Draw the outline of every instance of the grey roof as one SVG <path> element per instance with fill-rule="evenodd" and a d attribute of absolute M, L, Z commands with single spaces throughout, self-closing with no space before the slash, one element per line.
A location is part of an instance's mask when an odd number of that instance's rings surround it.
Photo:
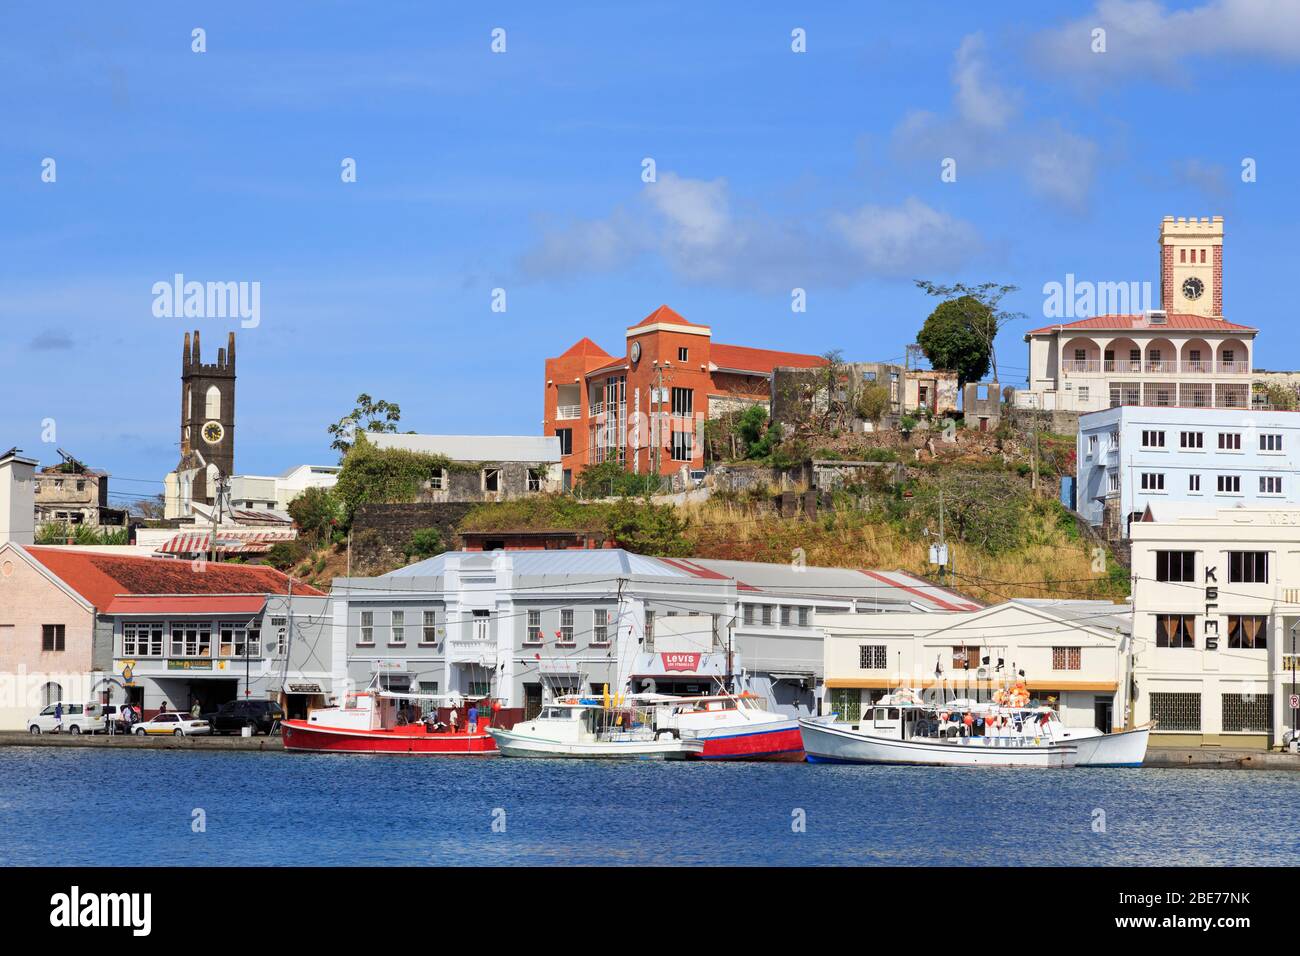
<path fill-rule="evenodd" d="M 1118 604 L 1104 600 L 1015 598 L 1012 602 L 1036 608 L 1062 620 L 1069 621 L 1106 630 L 1117 630 L 1126 634 L 1131 633 L 1132 623 L 1131 609 L 1128 605 Z"/>
<path fill-rule="evenodd" d="M 442 455 L 454 461 L 469 462 L 560 462 L 560 438 L 552 436 L 429 435 L 415 434 L 366 433 L 366 439 L 379 448 L 396 448 L 419 452 Z"/>
<path fill-rule="evenodd" d="M 407 577 L 438 577 L 446 572 L 450 558 L 459 562 L 461 572 L 492 569 L 496 555 L 508 555 L 513 573 L 517 577 L 576 576 L 624 576 L 631 575 L 688 579 L 696 576 L 687 570 L 656 558 L 639 555 L 620 549 L 561 549 L 481 552 L 447 552 L 385 574 L 384 578 Z"/>

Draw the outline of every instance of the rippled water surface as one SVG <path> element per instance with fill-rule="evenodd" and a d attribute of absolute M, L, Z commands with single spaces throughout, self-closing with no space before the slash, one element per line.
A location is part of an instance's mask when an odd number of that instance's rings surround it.
<path fill-rule="evenodd" d="M 547 864 L 693 863 L 828 864 L 1294 865 L 1300 857 L 1294 809 L 1300 802 L 1300 774 L 1262 771 L 1080 769 L 1065 771 L 897 768 L 798 764 L 624 763 L 115 750 L 0 747 L 0 865 Z"/>

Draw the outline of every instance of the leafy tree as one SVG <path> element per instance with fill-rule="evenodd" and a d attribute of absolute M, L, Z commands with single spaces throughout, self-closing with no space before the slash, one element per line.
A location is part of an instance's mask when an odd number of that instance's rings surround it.
<path fill-rule="evenodd" d="M 940 510 L 942 508 L 946 533 L 949 537 L 972 545 L 991 555 L 1014 550 L 1024 543 L 1030 499 L 1023 482 L 1009 475 L 993 472 L 963 470 L 943 472 L 918 484 L 914 491 L 911 509 L 911 523 L 914 534 L 925 528 L 937 533 Z"/>
<path fill-rule="evenodd" d="M 942 285 L 923 280 L 916 280 L 916 285 L 928 294 L 949 301 L 956 300 L 958 310 L 966 319 L 972 332 L 984 344 L 992 369 L 994 381 L 1000 381 L 997 365 L 995 344 L 998 333 L 1007 325 L 1016 320 L 1025 318 L 1024 314 L 1002 309 L 1001 302 L 1004 297 L 1019 290 L 1017 286 L 990 282 L 971 285 L 960 283 L 952 285 Z M 980 373 L 961 381 L 978 381 L 987 369 L 987 365 Z"/>
<path fill-rule="evenodd" d="M 130 513 L 147 520 L 157 520 L 165 517 L 165 495 L 161 493 L 150 498 L 134 501 L 129 508 Z"/>
<path fill-rule="evenodd" d="M 414 530 L 404 551 L 407 561 L 421 560 L 442 553 L 445 549 L 442 534 L 437 528 L 431 527 Z"/>
<path fill-rule="evenodd" d="M 287 571 L 292 568 L 308 554 L 308 547 L 302 539 L 278 542 L 269 549 L 263 559 L 264 563 L 283 571 Z"/>
<path fill-rule="evenodd" d="M 968 298 L 943 301 L 928 317 L 917 337 L 917 341 L 933 368 L 957 371 L 959 384 L 980 380 L 989 369 L 990 351 L 984 336 L 976 330 L 976 323 L 986 321 L 988 317 L 978 318 L 982 308 L 978 301 Z"/>
<path fill-rule="evenodd" d="M 342 466 L 333 494 L 343 506 L 345 524 L 350 525 L 357 506 L 368 503 L 402 503 L 416 501 L 425 484 L 451 467 L 451 461 L 444 456 L 394 448 L 381 450 L 364 438 L 364 433 L 357 433 L 354 443 L 343 459 Z"/>
<path fill-rule="evenodd" d="M 317 542 L 328 542 L 334 529 L 341 523 L 342 515 L 338 501 L 330 490 L 326 488 L 311 487 L 305 490 L 291 501 L 287 510 L 302 534 Z"/>
<path fill-rule="evenodd" d="M 341 457 L 346 455 L 350 449 L 358 432 L 365 431 L 380 433 L 396 433 L 401 414 L 399 405 L 382 400 L 374 400 L 367 394 L 363 393 L 357 396 L 355 408 L 336 423 L 328 426 L 326 431 L 333 437 L 331 447 L 339 452 Z"/>
<path fill-rule="evenodd" d="M 685 535 L 687 524 L 672 506 L 655 505 L 626 498 L 612 505 L 607 525 L 608 534 L 622 547 L 635 553 L 657 556 L 680 557 L 689 556 L 693 549 L 692 544 Z"/>
<path fill-rule="evenodd" d="M 637 497 L 657 493 L 661 487 L 661 479 L 653 474 L 629 472 L 623 464 L 617 461 L 607 461 L 585 468 L 574 483 L 574 494 L 580 498 L 626 497 Z"/>
<path fill-rule="evenodd" d="M 743 411 L 735 427 L 743 444 L 744 454 L 747 459 L 761 459 L 769 457 L 781 440 L 782 430 L 780 423 L 769 421 L 767 409 L 760 405 L 754 405 Z"/>
<path fill-rule="evenodd" d="M 887 387 L 879 383 L 872 383 L 861 388 L 857 395 L 855 403 L 855 412 L 858 418 L 877 424 L 890 408 L 890 395 Z"/>

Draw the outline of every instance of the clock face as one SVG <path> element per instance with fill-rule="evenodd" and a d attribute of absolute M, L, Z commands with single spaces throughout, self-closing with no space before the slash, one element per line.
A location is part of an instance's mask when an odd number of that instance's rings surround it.
<path fill-rule="evenodd" d="M 1185 280 L 1182 285 L 1182 291 L 1185 297 L 1190 300 L 1198 300 L 1204 291 L 1204 286 L 1202 282 L 1199 278 L 1192 277 Z"/>
<path fill-rule="evenodd" d="M 641 356 L 641 346 L 640 342 L 633 342 L 631 348 L 630 353 L 631 361 L 634 363 L 638 363 Z"/>
<path fill-rule="evenodd" d="M 201 432 L 202 437 L 207 444 L 213 445 L 219 443 L 224 436 L 224 428 L 218 421 L 209 421 L 203 425 Z"/>

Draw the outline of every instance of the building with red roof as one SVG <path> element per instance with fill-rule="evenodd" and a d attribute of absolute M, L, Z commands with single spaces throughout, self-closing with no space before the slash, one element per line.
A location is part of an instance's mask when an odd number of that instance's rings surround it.
<path fill-rule="evenodd" d="M 40 707 L 60 700 L 69 703 L 139 704 L 147 717 L 165 702 L 187 710 L 196 700 L 205 711 L 238 697 L 274 699 L 283 704 L 321 703 L 328 692 L 329 646 L 325 593 L 269 567 L 108 554 L 101 550 L 9 544 L 0 546 L 0 673 L 16 678 L 25 688 L 9 706 L 0 705 L 0 729 L 21 729 Z M 303 662 L 313 657 L 324 659 L 316 674 L 303 674 Z M 292 683 L 318 700 L 290 700 Z M 289 628 L 290 617 L 303 619 L 301 628 Z M 290 634 L 296 630 L 298 646 L 293 648 Z"/>
<path fill-rule="evenodd" d="M 712 342 L 711 327 L 691 321 L 664 304 L 627 329 L 621 355 L 612 355 L 584 337 L 559 356 L 545 360 L 544 432 L 560 438 L 565 487 L 588 465 L 614 460 L 633 472 L 666 474 L 703 467 L 702 423 L 729 410 L 768 402 L 773 371 L 777 367 L 812 368 L 827 364 L 821 356 Z"/>
<path fill-rule="evenodd" d="M 1024 334 L 1029 347 L 1028 389 L 1016 390 L 1017 406 L 1085 413 L 1122 405 L 1180 406 L 1200 408 L 1245 408 L 1250 405 L 1254 344 L 1258 329 L 1228 321 L 1223 314 L 1223 217 L 1182 219 L 1166 216 L 1160 227 L 1160 309 L 1101 315 L 1043 325 Z M 1126 302 L 1133 299 L 1124 283 L 1074 283 L 1072 276 L 1058 297 L 1066 315 L 1079 313 L 1076 302 L 1091 301 L 1091 307 L 1104 307 L 1122 291 Z"/>

